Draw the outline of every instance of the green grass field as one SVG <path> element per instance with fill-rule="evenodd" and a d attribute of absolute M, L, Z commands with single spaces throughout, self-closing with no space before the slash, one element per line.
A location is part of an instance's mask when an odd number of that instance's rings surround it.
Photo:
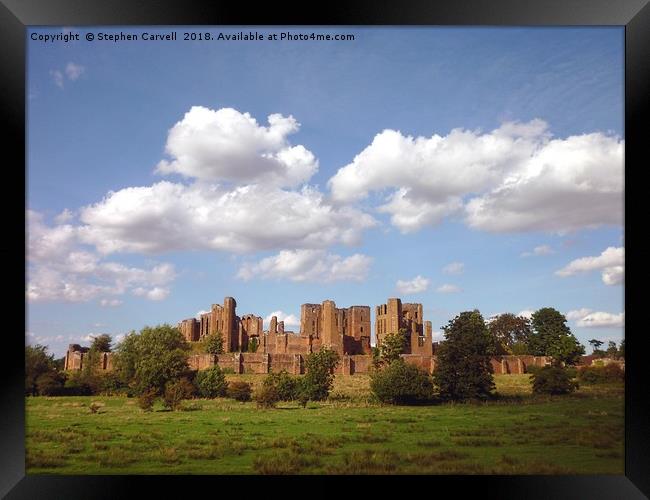
<path fill-rule="evenodd" d="M 383 474 L 624 474 L 624 391 L 622 386 L 584 386 L 575 395 L 559 397 L 532 397 L 527 375 L 495 376 L 498 392 L 505 396 L 496 402 L 409 407 L 382 406 L 372 401 L 366 376 L 337 377 L 329 402 L 311 403 L 304 409 L 293 403 L 282 403 L 275 409 L 261 410 L 253 403 L 240 403 L 230 399 L 192 400 L 188 405 L 192 410 L 171 412 L 158 405 L 148 414 L 137 408 L 136 400 L 123 397 L 30 397 L 26 398 L 27 442 L 27 474 L 85 474 Z M 231 379 L 240 378 L 259 384 L 261 375 L 227 376 Z M 97 413 L 90 412 L 89 405 L 96 401 L 103 405 Z"/>

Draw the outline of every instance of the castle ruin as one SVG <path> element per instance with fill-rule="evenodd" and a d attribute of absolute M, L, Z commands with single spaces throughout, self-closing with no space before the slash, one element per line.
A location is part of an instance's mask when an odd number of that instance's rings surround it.
<path fill-rule="evenodd" d="M 371 328 L 371 307 L 358 305 L 338 309 L 334 301 L 326 300 L 321 304 L 301 304 L 300 332 L 285 331 L 285 324 L 275 316 L 271 317 L 268 330 L 264 330 L 262 317 L 252 314 L 237 315 L 235 298 L 225 297 L 223 305 L 213 303 L 210 310 L 196 318 L 187 318 L 176 325 L 187 342 L 199 342 L 208 335 L 218 334 L 222 336 L 224 353 L 219 355 L 195 354 L 190 356 L 189 364 L 192 369 L 201 370 L 215 365 L 230 369 L 236 373 L 269 373 L 284 370 L 293 374 L 304 374 L 304 357 L 325 347 L 336 351 L 342 357 L 336 371 L 342 374 L 367 373 L 372 365 Z M 416 365 L 430 373 L 435 369 L 435 357 L 431 322 L 423 320 L 423 305 L 416 303 L 402 303 L 399 298 L 388 298 L 387 303 L 375 307 L 375 331 L 378 347 L 387 333 L 404 333 L 405 347 L 402 357 L 406 362 Z M 527 365 L 543 366 L 549 362 L 546 357 L 524 356 L 495 356 L 490 359 L 495 374 L 524 373 Z M 65 358 L 65 370 L 81 370 L 89 349 L 71 343 Z M 112 370 L 111 353 L 104 353 L 100 359 L 101 369 Z"/>

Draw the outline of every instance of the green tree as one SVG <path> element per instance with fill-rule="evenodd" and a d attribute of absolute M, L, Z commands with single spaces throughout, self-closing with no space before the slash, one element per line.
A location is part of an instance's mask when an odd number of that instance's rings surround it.
<path fill-rule="evenodd" d="M 97 352 L 111 352 L 112 337 L 107 334 L 101 334 L 93 338 L 91 345 L 90 350 L 93 350 Z"/>
<path fill-rule="evenodd" d="M 592 353 L 596 355 L 601 354 L 602 352 L 599 347 L 602 346 L 604 342 L 597 339 L 592 339 L 588 342 L 592 347 Z"/>
<path fill-rule="evenodd" d="M 221 332 L 215 332 L 217 333 L 210 334 L 203 338 L 202 341 L 204 345 L 204 349 L 207 354 L 218 355 L 224 353 L 223 346 L 223 338 Z"/>
<path fill-rule="evenodd" d="M 188 372 L 189 368 L 187 363 L 190 347 L 178 329 L 167 324 L 152 327 L 144 327 L 139 334 L 132 333 L 126 336 L 116 349 L 115 356 L 115 362 L 116 368 L 121 375 L 139 394 L 151 389 L 160 395 L 164 393 L 166 382 L 175 381 Z"/>
<path fill-rule="evenodd" d="M 257 337 L 252 337 L 248 343 L 248 352 L 253 353 L 257 351 L 259 345 L 259 341 Z"/>
<path fill-rule="evenodd" d="M 530 337 L 529 346 L 532 354 L 538 356 L 552 356 L 556 364 L 575 364 L 585 351 L 584 347 L 579 343 L 566 324 L 566 317 L 553 308 L 542 308 L 532 314 L 531 323 L 533 332 Z"/>
<path fill-rule="evenodd" d="M 493 372 L 488 353 L 493 345 L 493 341 L 482 316 L 478 310 L 461 313 L 448 323 L 443 329 L 445 341 L 441 343 L 437 351 L 437 357 L 436 368 L 434 372 L 434 383 L 438 390 L 442 399 L 453 400 L 471 399 L 475 398 L 484 399 L 490 397 L 495 388 L 493 377 Z"/>
<path fill-rule="evenodd" d="M 397 332 L 388 333 L 383 337 L 379 346 L 379 356 L 381 364 L 389 364 L 398 359 L 400 359 L 400 355 L 404 353 L 406 346 L 407 339 L 406 334 L 407 333 L 405 329 L 401 329 Z"/>
<path fill-rule="evenodd" d="M 619 349 L 619 356 L 620 358 L 625 359 L 625 339 L 623 339 L 620 344 Z"/>
<path fill-rule="evenodd" d="M 524 350 L 527 349 L 527 345 L 531 332 L 530 320 L 522 316 L 517 316 L 511 313 L 506 313 L 495 316 L 489 323 L 488 328 L 489 332 L 493 339 L 494 345 L 494 354 L 514 354 L 515 346 L 517 346 L 517 350 L 521 351 L 521 345 L 526 346 Z"/>
<path fill-rule="evenodd" d="M 35 395 L 48 393 L 52 393 L 58 384 L 59 388 L 63 386 L 63 376 L 56 369 L 56 364 L 54 360 L 54 356 L 48 352 L 47 346 L 36 344 L 35 346 L 25 346 L 25 392 L 29 395 Z"/>
<path fill-rule="evenodd" d="M 327 348 L 323 348 L 317 352 L 312 353 L 307 356 L 305 364 L 307 374 L 302 378 L 300 391 L 302 396 L 300 399 L 305 400 L 319 401 L 327 399 L 333 383 L 334 378 L 333 371 L 340 361 L 340 357 L 336 351 Z"/>
<path fill-rule="evenodd" d="M 608 343 L 608 347 L 606 351 L 607 356 L 611 358 L 618 358 L 619 351 L 615 342 L 613 341 L 609 341 Z"/>

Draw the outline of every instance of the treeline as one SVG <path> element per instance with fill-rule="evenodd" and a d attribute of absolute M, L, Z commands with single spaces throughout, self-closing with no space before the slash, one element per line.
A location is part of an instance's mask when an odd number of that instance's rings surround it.
<path fill-rule="evenodd" d="M 439 345 L 436 351 L 436 365 L 433 375 L 413 365 L 408 365 L 399 355 L 404 352 L 406 336 L 404 331 L 387 334 L 379 347 L 372 352 L 374 369 L 371 375 L 371 390 L 381 402 L 396 404 L 417 404 L 439 401 L 486 400 L 496 398 L 492 366 L 490 362 L 490 355 L 510 354 L 548 356 L 553 360 L 550 366 L 536 367 L 531 379 L 533 394 L 569 394 L 578 388 L 578 383 L 622 382 L 625 374 L 618 365 L 577 370 L 575 366 L 585 351 L 566 324 L 567 320 L 561 313 L 552 308 L 542 308 L 532 314 L 531 319 L 511 314 L 502 314 L 486 322 L 478 310 L 463 312 L 450 321 L 443 329 L 444 340 Z"/>
<path fill-rule="evenodd" d="M 184 400 L 195 397 L 213 398 L 228 397 L 241 401 L 248 401 L 253 398 L 262 406 L 272 406 L 281 398 L 300 401 L 304 406 L 309 401 L 320 401 L 328 397 L 333 381 L 333 372 L 340 359 L 335 351 L 323 349 L 306 357 L 306 376 L 292 377 L 285 372 L 268 375 L 257 394 L 252 394 L 252 385 L 242 381 L 225 382 L 226 371 L 216 366 L 201 371 L 191 370 L 188 364 L 191 348 L 178 329 L 165 324 L 155 327 L 146 327 L 138 333 L 131 332 L 112 350 L 112 339 L 107 334 L 96 337 L 87 353 L 81 370 L 69 372 L 63 371 L 63 364 L 48 353 L 45 345 L 26 346 L 26 366 L 25 391 L 27 395 L 112 395 L 121 394 L 131 397 L 137 397 L 139 406 L 149 411 L 157 400 L 161 400 L 165 406 L 171 409 L 178 409 Z M 198 347 L 204 352 L 218 354 L 222 352 L 221 336 L 216 334 L 206 338 Z M 108 372 L 99 368 L 99 354 L 112 351 L 114 369 Z"/>

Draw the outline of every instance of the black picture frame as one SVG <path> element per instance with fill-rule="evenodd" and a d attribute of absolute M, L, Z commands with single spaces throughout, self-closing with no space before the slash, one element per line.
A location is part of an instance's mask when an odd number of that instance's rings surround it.
<path fill-rule="evenodd" d="M 8 130 L 5 134 L 5 148 L 11 151 L 14 161 L 5 161 L 5 171 L 17 170 L 16 181 L 6 184 L 4 200 L 9 228 L 0 246 L 7 270 L 16 270 L 15 277 L 5 283 L 15 304 L 6 301 L 3 356 L 0 466 L 0 495 L 10 498 L 118 498 L 131 496 L 142 485 L 151 497 L 158 491 L 169 497 L 174 490 L 195 496 L 197 487 L 218 488 L 221 494 L 226 482 L 220 477 L 124 476 L 25 476 L 23 363 L 21 337 L 15 330 L 17 311 L 26 311 L 25 297 L 17 292 L 25 285 L 25 246 L 19 244 L 25 221 L 25 211 L 19 205 L 20 185 L 26 190 L 26 179 L 17 166 L 25 163 L 25 76 L 26 26 L 133 25 L 394 25 L 579 26 L 612 25 L 625 27 L 625 227 L 626 269 L 625 300 L 626 322 L 629 326 L 640 323 L 641 294 L 631 292 L 644 276 L 634 262 L 641 251 L 641 230 L 633 212 L 644 210 L 635 191 L 642 188 L 642 168 L 648 163 L 644 153 L 643 119 L 648 116 L 650 96 L 650 7 L 647 0 L 556 0 L 535 2 L 516 0 L 474 0 L 434 2 L 423 0 L 360 0 L 323 4 L 318 6 L 303 4 L 282 6 L 270 1 L 253 6 L 246 3 L 156 0 L 108 0 L 92 2 L 81 0 L 0 0 L 0 68 L 4 90 L 0 97 Z M 417 486 L 433 496 L 443 487 L 452 487 L 454 496 L 463 496 L 468 488 L 477 490 L 481 497 L 518 498 L 643 498 L 650 495 L 650 438 L 647 402 L 649 391 L 648 372 L 644 363 L 643 338 L 645 330 L 633 330 L 627 345 L 625 412 L 625 476 L 461 476 L 427 476 L 406 490 L 418 495 Z M 229 478 L 226 486 L 241 490 L 272 481 L 280 488 L 280 484 L 272 478 Z M 384 487 L 387 481 L 416 481 L 412 478 L 366 478 L 362 486 L 366 494 Z M 317 491 L 298 481 L 294 494 L 312 495 Z M 333 487 L 332 478 L 316 477 L 308 479 Z M 360 478 L 345 478 L 344 488 L 355 486 Z M 331 490 L 334 495 L 347 494 L 345 490 Z"/>

